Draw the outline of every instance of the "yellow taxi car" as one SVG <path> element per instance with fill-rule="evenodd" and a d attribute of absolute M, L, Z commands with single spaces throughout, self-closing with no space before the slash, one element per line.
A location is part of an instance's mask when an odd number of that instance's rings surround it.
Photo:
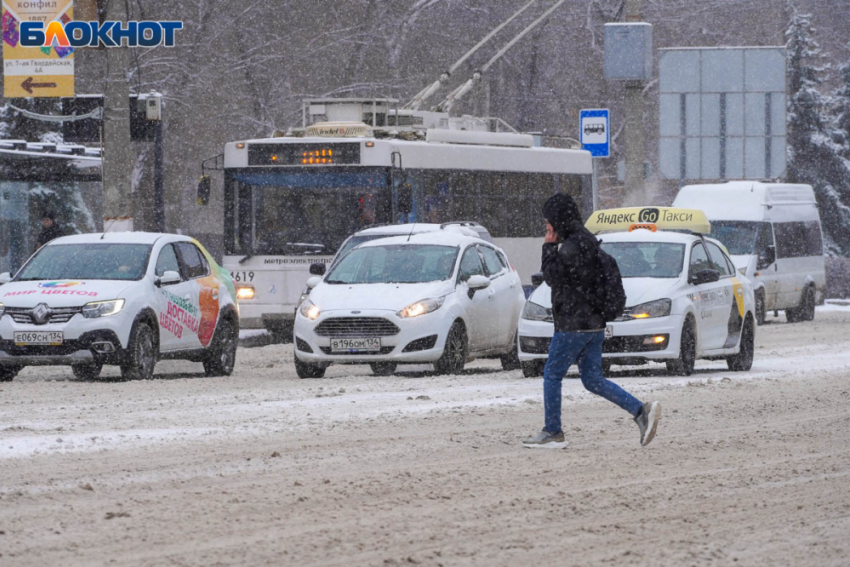
<path fill-rule="evenodd" d="M 748 371 L 753 364 L 755 332 L 755 303 L 752 283 L 737 271 L 720 241 L 705 237 L 711 230 L 709 221 L 701 210 L 655 207 L 638 207 L 595 211 L 585 225 L 588 229 L 599 236 L 602 249 L 615 258 L 622 276 L 627 300 L 624 315 L 606 325 L 602 367 L 607 371 L 611 365 L 639 365 L 651 361 L 665 363 L 670 375 L 691 375 L 697 359 L 725 359 L 731 371 Z M 518 352 L 525 376 L 538 376 L 542 374 L 554 328 L 549 287 L 543 282 L 530 296 L 524 308 L 518 331 Z"/>

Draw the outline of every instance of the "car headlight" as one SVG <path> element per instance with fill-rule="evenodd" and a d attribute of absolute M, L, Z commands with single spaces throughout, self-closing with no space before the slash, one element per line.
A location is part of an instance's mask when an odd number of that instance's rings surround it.
<path fill-rule="evenodd" d="M 82 312 L 83 316 L 87 318 L 96 318 L 113 315 L 121 311 L 126 301 L 122 299 L 118 299 L 116 300 L 104 301 L 88 303 L 83 307 Z"/>
<path fill-rule="evenodd" d="M 302 316 L 311 320 L 316 320 L 321 313 L 321 309 L 308 299 L 306 300 L 300 305 L 299 310 Z"/>
<path fill-rule="evenodd" d="M 0 304 L 0 319 L 4 314 L 5 310 L 5 306 L 1 303 Z"/>
<path fill-rule="evenodd" d="M 627 320 L 653 318 L 669 316 L 671 312 L 672 302 L 669 298 L 649 302 L 625 309 L 622 320 Z"/>
<path fill-rule="evenodd" d="M 523 309 L 522 318 L 527 320 L 538 321 L 552 322 L 554 321 L 552 309 L 544 307 L 531 301 L 527 301 Z"/>
<path fill-rule="evenodd" d="M 255 290 L 253 286 L 237 286 L 237 298 L 240 300 L 250 300 L 254 299 L 255 295 Z"/>
<path fill-rule="evenodd" d="M 445 297 L 442 297 L 434 299 L 426 299 L 418 301 L 397 312 L 397 316 L 401 318 L 411 318 L 420 316 L 435 311 L 441 307 L 445 301 Z"/>
<path fill-rule="evenodd" d="M 308 287 L 301 293 L 298 302 L 298 306 L 302 305 L 305 300 L 309 297 L 311 289 Z"/>

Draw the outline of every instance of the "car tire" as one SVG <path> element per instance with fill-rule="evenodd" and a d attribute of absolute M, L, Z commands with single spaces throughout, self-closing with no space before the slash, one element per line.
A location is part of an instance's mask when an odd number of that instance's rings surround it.
<path fill-rule="evenodd" d="M 534 360 L 527 362 L 522 362 L 521 365 L 523 376 L 527 378 L 537 378 L 543 376 L 546 362 L 545 360 Z"/>
<path fill-rule="evenodd" d="M 504 371 L 512 371 L 520 368 L 520 362 L 518 354 L 518 332 L 514 337 L 510 351 L 500 356 L 500 361 Z"/>
<path fill-rule="evenodd" d="M 298 377 L 302 379 L 309 379 L 324 378 L 326 367 L 316 364 L 309 363 L 300 361 L 296 355 L 295 360 L 295 366 Z"/>
<path fill-rule="evenodd" d="M 71 367 L 74 377 L 80 380 L 96 380 L 100 376 L 103 366 L 101 363 L 94 363 L 92 364 L 84 364 L 74 365 Z"/>
<path fill-rule="evenodd" d="M 678 360 L 668 361 L 666 364 L 668 374 L 678 376 L 689 376 L 693 373 L 696 359 L 696 337 L 694 320 L 689 316 L 683 326 L 680 344 L 680 354 Z"/>
<path fill-rule="evenodd" d="M 465 329 L 461 323 L 455 322 L 450 329 L 446 341 L 443 354 L 434 364 L 436 373 L 440 375 L 453 375 L 462 372 L 466 362 L 468 345 Z"/>
<path fill-rule="evenodd" d="M 742 328 L 739 351 L 736 355 L 731 356 L 726 359 L 729 370 L 734 371 L 749 371 L 752 367 L 754 356 L 754 326 L 752 318 L 748 316 Z"/>
<path fill-rule="evenodd" d="M 755 305 L 756 323 L 760 326 L 765 324 L 766 320 L 766 305 L 765 301 L 764 292 L 760 291 L 755 294 Z"/>
<path fill-rule="evenodd" d="M 233 372 L 235 366 L 238 343 L 238 324 L 226 318 L 220 322 L 213 338 L 211 347 L 208 351 L 207 357 L 203 362 L 205 375 L 211 377 L 230 376 Z"/>
<path fill-rule="evenodd" d="M 153 329 L 146 323 L 138 321 L 131 332 L 128 351 L 125 362 L 120 365 L 123 380 L 147 380 L 153 377 L 155 367 L 158 360 L 158 350 Z"/>
<path fill-rule="evenodd" d="M 378 362 L 374 363 L 369 363 L 373 374 L 377 376 L 390 376 L 394 374 L 397 368 L 397 363 L 387 362 Z"/>
<path fill-rule="evenodd" d="M 0 366 L 0 382 L 11 382 L 16 377 L 23 367 L 19 366 Z"/>

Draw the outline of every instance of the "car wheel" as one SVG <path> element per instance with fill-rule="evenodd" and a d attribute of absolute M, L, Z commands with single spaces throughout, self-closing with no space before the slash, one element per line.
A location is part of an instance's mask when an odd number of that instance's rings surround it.
<path fill-rule="evenodd" d="M 103 365 L 99 363 L 94 363 L 92 364 L 86 364 L 74 365 L 71 367 L 73 374 L 77 379 L 84 380 L 95 380 L 100 376 Z"/>
<path fill-rule="evenodd" d="M 520 368 L 520 361 L 518 355 L 518 332 L 514 337 L 510 351 L 500 356 L 500 359 L 503 370 L 508 371 L 516 370 Z"/>
<path fill-rule="evenodd" d="M 369 364 L 374 375 L 379 376 L 390 376 L 394 374 L 397 368 L 397 364 L 390 362 L 378 362 Z"/>
<path fill-rule="evenodd" d="M 755 305 L 756 321 L 759 326 L 764 325 L 766 321 L 766 305 L 765 301 L 764 292 L 762 291 L 755 294 Z"/>
<path fill-rule="evenodd" d="M 442 375 L 451 375 L 461 373 L 465 365 L 467 356 L 467 337 L 463 325 L 456 321 L 452 326 L 447 337 L 443 354 L 434 365 L 436 373 Z"/>
<path fill-rule="evenodd" d="M 298 377 L 302 379 L 308 379 L 321 378 L 325 376 L 326 367 L 316 364 L 307 363 L 300 360 L 295 356 L 295 366 Z"/>
<path fill-rule="evenodd" d="M 546 362 L 545 360 L 541 361 L 537 360 L 533 360 L 535 361 L 523 362 L 521 364 L 522 371 L 524 377 L 529 378 L 535 378 L 543 376 Z"/>
<path fill-rule="evenodd" d="M 0 382 L 11 382 L 23 368 L 20 366 L 0 366 Z"/>
<path fill-rule="evenodd" d="M 683 327 L 680 343 L 680 354 L 678 359 L 666 363 L 668 374 L 680 376 L 690 376 L 694 370 L 696 355 L 696 336 L 694 328 L 694 322 L 692 318 L 688 317 Z"/>
<path fill-rule="evenodd" d="M 730 371 L 749 371 L 752 367 L 754 356 L 754 325 L 751 317 L 748 317 L 742 329 L 739 352 L 735 355 L 731 356 L 727 358 L 727 365 Z"/>
<path fill-rule="evenodd" d="M 153 331 L 147 323 L 137 323 L 131 333 L 127 359 L 121 366 L 122 378 L 126 380 L 147 380 L 152 378 L 158 357 L 157 347 Z"/>
<path fill-rule="evenodd" d="M 238 344 L 238 325 L 229 320 L 222 320 L 217 329 L 207 356 L 203 363 L 206 376 L 230 376 L 234 369 Z"/>

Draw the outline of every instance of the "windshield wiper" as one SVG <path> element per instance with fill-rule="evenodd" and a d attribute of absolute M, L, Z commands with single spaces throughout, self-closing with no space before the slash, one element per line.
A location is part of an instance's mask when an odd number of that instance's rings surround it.
<path fill-rule="evenodd" d="M 239 260 L 239 265 L 243 264 L 255 256 L 255 252 L 250 252 L 250 253 Z"/>
<path fill-rule="evenodd" d="M 339 280 L 326 280 L 325 283 L 332 284 L 347 284 L 348 282 L 343 281 Z"/>

